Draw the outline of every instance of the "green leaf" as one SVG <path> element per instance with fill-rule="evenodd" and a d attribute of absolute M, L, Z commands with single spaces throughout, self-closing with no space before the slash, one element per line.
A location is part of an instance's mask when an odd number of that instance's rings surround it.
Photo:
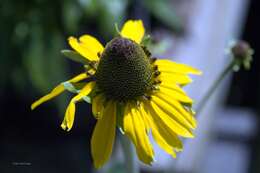
<path fill-rule="evenodd" d="M 69 58 L 69 59 L 74 61 L 77 62 L 84 64 L 89 64 L 90 62 L 90 61 L 86 59 L 86 58 L 82 56 L 78 53 L 74 51 L 70 50 L 61 50 L 61 52 L 65 57 Z"/>

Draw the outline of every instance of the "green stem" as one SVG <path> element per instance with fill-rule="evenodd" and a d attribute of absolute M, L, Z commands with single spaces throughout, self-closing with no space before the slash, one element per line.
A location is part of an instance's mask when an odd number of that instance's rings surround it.
<path fill-rule="evenodd" d="M 134 149 L 129 140 L 127 137 L 121 134 L 120 137 L 120 139 L 123 151 L 124 157 L 125 161 L 124 159 L 125 167 L 125 173 L 139 173 L 139 169 L 138 164 L 136 161 L 137 160 L 135 154 Z"/>
<path fill-rule="evenodd" d="M 211 86 L 209 90 L 206 93 L 202 99 L 199 103 L 196 111 L 196 114 L 199 115 L 199 114 L 203 109 L 206 105 L 207 102 L 212 95 L 215 91 L 219 85 L 222 81 L 233 68 L 235 64 L 234 60 L 233 62 L 232 60 L 229 65 L 222 71 L 218 77 Z"/>

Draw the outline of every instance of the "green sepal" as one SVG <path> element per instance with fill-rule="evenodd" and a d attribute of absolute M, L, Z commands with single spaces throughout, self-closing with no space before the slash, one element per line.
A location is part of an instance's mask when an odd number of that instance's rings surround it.
<path fill-rule="evenodd" d="M 196 111 L 192 108 L 192 104 L 182 103 L 181 103 L 184 109 L 191 114 L 194 115 L 196 114 Z"/>
<path fill-rule="evenodd" d="M 92 68 L 89 64 L 85 64 L 84 67 L 85 70 L 88 71 Z"/>
<path fill-rule="evenodd" d="M 86 82 L 77 82 L 79 83 L 74 83 L 72 84 L 76 90 L 80 90 L 88 83 Z"/>
<path fill-rule="evenodd" d="M 79 90 L 76 89 L 73 85 L 73 84 L 67 81 L 68 82 L 63 82 L 62 84 L 66 90 L 72 93 L 76 93 L 75 94 L 79 93 Z"/>
<path fill-rule="evenodd" d="M 233 63 L 232 69 L 234 72 L 238 72 L 239 71 L 241 66 L 243 62 L 238 59 L 234 58 Z"/>
<path fill-rule="evenodd" d="M 92 103 L 92 98 L 89 96 L 85 96 L 81 98 L 86 102 L 90 104 Z"/>
<path fill-rule="evenodd" d="M 61 50 L 61 53 L 66 57 L 73 61 L 86 65 L 90 64 L 90 61 L 84 57 L 82 56 L 78 53 L 74 51 L 70 50 Z"/>
<path fill-rule="evenodd" d="M 253 52 L 251 55 L 251 52 L 243 62 L 243 65 L 246 70 L 250 70 L 252 61 L 253 61 L 252 54 L 253 56 Z"/>
<path fill-rule="evenodd" d="M 234 65 L 233 65 L 232 69 L 234 72 L 238 72 L 240 69 L 240 65 L 236 64 Z"/>
<path fill-rule="evenodd" d="M 117 125 L 119 129 L 122 134 L 125 134 L 123 128 L 124 130 L 123 125 L 123 121 L 125 108 L 125 104 L 123 103 L 117 102 L 116 108 L 117 112 Z"/>
<path fill-rule="evenodd" d="M 145 35 L 143 39 L 142 40 L 141 45 L 143 45 L 147 47 L 151 44 L 152 39 L 150 35 Z"/>
<path fill-rule="evenodd" d="M 115 36 L 121 36 L 121 32 L 120 31 L 117 23 L 115 23 L 114 26 L 115 26 L 115 30 L 117 35 Z"/>
<path fill-rule="evenodd" d="M 86 83 L 81 83 L 73 84 L 67 81 L 68 82 L 64 82 L 62 83 L 64 87 L 66 90 L 75 94 L 78 94 L 84 85 L 86 85 Z M 92 101 L 91 96 L 87 95 L 89 96 L 85 96 L 81 98 L 88 103 L 92 104 L 91 103 Z"/>
<path fill-rule="evenodd" d="M 187 109 L 191 109 L 193 105 L 192 103 L 185 103 L 181 102 L 181 105 Z"/>

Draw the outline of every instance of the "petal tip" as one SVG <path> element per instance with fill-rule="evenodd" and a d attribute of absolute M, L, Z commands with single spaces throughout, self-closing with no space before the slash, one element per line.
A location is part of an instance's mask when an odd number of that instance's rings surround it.
<path fill-rule="evenodd" d="M 35 104 L 33 104 L 35 103 L 31 104 L 30 109 L 33 110 L 36 108 Z"/>
<path fill-rule="evenodd" d="M 94 165 L 95 169 L 100 169 L 103 165 L 104 164 L 98 163 L 97 164 L 94 160 Z"/>
<path fill-rule="evenodd" d="M 41 101 L 40 103 L 38 99 L 37 101 L 33 102 L 30 107 L 32 109 L 30 110 L 35 110 L 41 103 Z"/>
<path fill-rule="evenodd" d="M 63 122 L 60 126 L 63 130 L 66 130 L 66 126 Z"/>
<path fill-rule="evenodd" d="M 196 72 L 193 74 L 198 75 L 202 75 L 203 73 L 203 72 L 197 69 L 196 68 Z"/>
<path fill-rule="evenodd" d="M 77 39 L 75 37 L 71 36 L 69 36 L 67 40 L 69 41 L 72 40 Z"/>
<path fill-rule="evenodd" d="M 138 19 L 140 20 L 135 20 L 129 19 L 131 20 L 128 20 L 124 23 L 120 33 L 121 36 L 132 40 L 138 43 L 139 44 L 140 44 L 142 40 L 145 33 L 145 30 L 142 20 Z"/>
<path fill-rule="evenodd" d="M 69 132 L 71 129 L 71 127 L 69 127 L 65 124 L 63 123 L 60 125 L 63 130 Z"/>

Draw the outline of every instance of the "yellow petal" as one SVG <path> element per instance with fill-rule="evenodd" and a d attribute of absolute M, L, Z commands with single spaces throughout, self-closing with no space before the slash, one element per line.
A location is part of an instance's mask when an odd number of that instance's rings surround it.
<path fill-rule="evenodd" d="M 35 109 L 37 107 L 41 104 L 59 95 L 65 90 L 62 84 L 61 84 L 57 86 L 50 92 L 50 93 L 42 97 L 38 100 L 34 102 L 31 106 L 31 110 Z"/>
<path fill-rule="evenodd" d="M 199 75 L 203 73 L 199 70 L 187 65 L 174 62 L 170 60 L 165 59 L 163 60 L 158 60 L 154 63 L 157 65 L 158 65 L 159 70 L 163 72 L 173 73 L 190 74 L 188 73 L 193 74 Z"/>
<path fill-rule="evenodd" d="M 84 35 L 82 36 L 81 36 L 79 40 L 80 40 L 80 42 L 94 53 L 96 54 L 98 53 L 102 53 L 104 49 L 103 45 L 95 38 L 89 35 Z"/>
<path fill-rule="evenodd" d="M 151 104 L 146 102 L 145 105 L 146 109 L 148 109 L 147 118 L 148 116 L 149 123 L 152 129 L 152 134 L 155 139 L 155 136 L 157 140 L 156 141 L 165 151 L 171 154 L 169 147 L 170 146 L 175 149 L 179 151 L 180 151 L 184 148 L 183 147 L 182 143 L 175 132 L 174 127 L 170 127 L 166 125 L 164 121 L 159 117 L 152 107 Z M 174 153 L 172 153 L 173 155 L 174 157 Z"/>
<path fill-rule="evenodd" d="M 163 95 L 158 94 L 155 96 L 153 96 L 153 102 L 157 104 L 159 108 L 174 120 L 174 121 L 182 126 L 187 129 L 190 130 L 190 128 L 194 128 L 193 127 L 190 123 L 190 122 L 186 120 L 182 114 L 174 107 L 169 104 L 168 105 L 167 99 L 170 100 L 170 98 L 162 96 Z"/>
<path fill-rule="evenodd" d="M 158 93 L 162 93 L 165 94 L 172 99 L 174 99 L 184 103 L 192 104 L 193 102 L 193 100 L 187 96 L 187 95 L 175 90 L 167 88 L 161 87 L 160 88 L 160 89 Z"/>
<path fill-rule="evenodd" d="M 123 123 L 124 131 L 127 136 L 131 139 L 135 146 L 136 150 L 138 156 L 141 161 L 147 164 L 151 164 L 153 160 L 154 154 L 153 149 L 150 143 L 148 136 L 146 132 L 145 125 L 139 111 L 137 106 L 134 106 L 129 103 L 126 107 Z"/>
<path fill-rule="evenodd" d="M 188 76 L 183 74 L 173 73 L 175 74 L 162 72 L 161 73 L 158 77 L 159 80 L 163 81 L 167 81 L 169 83 L 177 84 L 181 85 L 185 85 L 191 83 L 192 81 L 192 79 Z"/>
<path fill-rule="evenodd" d="M 79 101 L 82 97 L 86 96 L 91 92 L 94 87 L 96 83 L 97 82 L 90 82 L 86 84 L 81 90 L 77 96 L 76 96 L 74 101 Z"/>
<path fill-rule="evenodd" d="M 182 94 L 186 95 L 186 93 L 181 87 L 176 84 L 172 83 L 168 81 L 164 81 L 166 80 L 162 81 L 161 80 L 160 88 L 166 88 L 177 91 L 178 92 Z"/>
<path fill-rule="evenodd" d="M 141 43 L 143 37 L 145 32 L 145 28 L 144 28 L 142 20 L 128 20 L 123 26 L 122 30 L 121 31 L 121 36 L 132 40 L 136 42 L 137 43 Z"/>
<path fill-rule="evenodd" d="M 82 73 L 69 80 L 68 81 L 68 82 L 75 83 L 87 78 L 88 77 L 86 73 Z"/>
<path fill-rule="evenodd" d="M 176 153 L 174 151 L 173 146 L 169 145 L 166 141 L 158 131 L 157 127 L 151 119 L 150 115 L 146 115 L 148 114 L 144 111 L 140 112 L 142 113 L 143 118 L 145 121 L 147 125 L 147 126 L 151 127 L 152 135 L 154 139 L 159 146 L 160 147 L 169 154 L 173 156 L 174 158 L 176 157 Z"/>
<path fill-rule="evenodd" d="M 68 106 L 65 113 L 65 116 L 61 125 L 62 129 L 68 131 L 70 131 L 72 127 L 74 122 L 75 112 L 75 102 L 73 101 L 71 101 Z"/>
<path fill-rule="evenodd" d="M 170 146 L 167 142 L 158 131 L 156 127 L 154 126 L 152 126 L 152 135 L 154 139 L 160 148 L 164 150 L 165 152 L 169 154 L 174 158 L 176 158 L 176 152 L 175 154 L 174 149 L 171 145 Z"/>
<path fill-rule="evenodd" d="M 116 125 L 116 103 L 109 101 L 104 110 L 104 114 L 102 119 L 98 119 L 92 136 L 91 143 L 91 151 L 94 163 L 95 168 L 99 168 L 105 164 L 109 159 L 112 152 L 114 142 Z"/>
<path fill-rule="evenodd" d="M 91 61 L 97 61 L 99 60 L 98 53 L 102 53 L 104 48 L 103 47 L 99 41 L 95 38 L 89 35 L 84 35 L 80 37 L 79 42 L 76 38 L 72 37 L 69 37 L 68 41 L 71 47 L 84 57 Z"/>
<path fill-rule="evenodd" d="M 142 102 L 139 107 L 141 108 L 139 108 L 140 110 L 140 114 L 142 117 L 143 121 L 145 125 L 145 127 L 147 134 L 149 134 L 150 128 L 151 128 L 149 122 L 148 117 L 147 119 L 147 114 L 145 110 L 144 105 Z"/>
<path fill-rule="evenodd" d="M 190 127 L 194 129 L 195 127 L 196 129 L 196 122 L 195 118 L 194 118 L 192 113 L 191 113 L 186 110 L 185 109 L 177 100 L 170 97 L 169 96 L 168 94 L 160 92 L 159 92 L 155 95 L 157 96 L 162 100 L 167 103 L 169 103 L 166 105 L 170 105 L 172 110 L 174 111 L 168 110 L 171 111 L 173 113 L 177 111 L 177 115 L 176 113 L 175 116 L 181 116 L 181 118 L 184 118 L 186 123 L 189 123 Z"/>
<path fill-rule="evenodd" d="M 86 96 L 90 93 L 93 88 L 95 84 L 95 82 L 91 82 L 87 84 L 86 84 L 82 89 L 79 94 L 72 98 L 66 110 L 65 115 L 65 116 L 61 125 L 62 129 L 68 131 L 70 131 L 73 126 L 75 114 L 75 105 L 78 101 L 82 99 L 82 97 Z"/>
<path fill-rule="evenodd" d="M 151 110 L 155 113 L 150 115 L 158 115 L 154 119 L 160 120 L 162 122 L 167 126 L 170 128 L 177 134 L 184 137 L 188 137 L 190 138 L 194 137 L 193 134 L 189 128 L 182 123 L 181 123 L 175 119 L 173 119 L 171 115 L 169 115 L 170 112 L 164 109 L 161 108 L 163 107 L 159 107 L 153 100 L 154 99 L 152 96 L 151 106 L 153 109 Z"/>
<path fill-rule="evenodd" d="M 39 106 L 41 104 L 61 94 L 65 89 L 63 85 L 61 84 L 60 84 L 54 88 L 50 93 L 42 97 L 36 101 L 31 105 L 31 108 L 32 110 Z M 80 74 L 73 78 L 67 81 L 70 82 L 74 83 L 84 79 L 88 77 L 87 76 L 86 73 L 81 73 L 83 74 Z"/>
<path fill-rule="evenodd" d="M 105 97 L 101 94 L 98 95 L 93 98 L 92 107 L 92 112 L 95 118 L 99 119 L 102 118 L 103 114 L 104 106 Z"/>

